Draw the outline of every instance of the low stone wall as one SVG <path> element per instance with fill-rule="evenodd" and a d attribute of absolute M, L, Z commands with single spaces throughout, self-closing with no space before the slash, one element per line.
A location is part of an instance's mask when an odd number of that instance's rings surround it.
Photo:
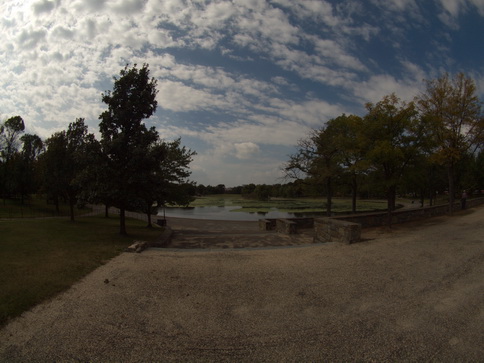
<path fill-rule="evenodd" d="M 277 219 L 276 222 L 276 230 L 278 233 L 289 234 L 296 234 L 297 232 L 297 223 L 289 219 Z"/>
<path fill-rule="evenodd" d="M 432 217 L 445 215 L 449 213 L 449 208 L 448 204 L 441 205 L 417 208 L 392 211 L 391 216 L 391 224 L 396 224 L 419 220 Z M 369 213 L 331 217 L 331 219 L 356 223 L 360 223 L 363 228 L 387 225 L 389 221 L 389 214 L 386 212 L 376 212 L 374 213 Z M 469 208 L 484 204 L 484 198 L 467 199 L 467 208 Z M 454 203 L 453 211 L 457 211 L 461 210 L 461 202 L 459 201 Z"/>
<path fill-rule="evenodd" d="M 315 243 L 336 242 L 348 244 L 360 241 L 361 235 L 361 224 L 338 220 L 331 218 L 318 218 L 314 220 L 314 228 L 315 232 L 314 241 Z"/>
<path fill-rule="evenodd" d="M 314 218 L 287 218 L 283 219 L 259 219 L 259 229 L 263 231 L 268 231 L 275 230 L 280 233 L 292 234 L 297 233 L 297 230 L 303 228 L 313 228 L 314 224 Z"/>
<path fill-rule="evenodd" d="M 264 231 L 268 231 L 275 230 L 276 228 L 276 219 L 259 219 L 259 230 Z"/>

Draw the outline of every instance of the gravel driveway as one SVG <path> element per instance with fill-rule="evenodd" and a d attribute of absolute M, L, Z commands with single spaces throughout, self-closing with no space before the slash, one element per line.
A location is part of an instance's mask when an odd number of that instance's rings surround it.
<path fill-rule="evenodd" d="M 124 253 L 98 269 L 55 299 L 40 305 L 16 319 L 0 331 L 0 362 L 50 361 L 135 362 L 160 361 L 248 361 L 484 361 L 484 207 L 451 217 L 435 218 L 422 223 L 395 227 L 392 231 L 374 230 L 365 235 L 369 240 L 353 245 L 329 244 L 267 249 L 207 250 L 203 251 L 150 249 L 140 254 Z"/>

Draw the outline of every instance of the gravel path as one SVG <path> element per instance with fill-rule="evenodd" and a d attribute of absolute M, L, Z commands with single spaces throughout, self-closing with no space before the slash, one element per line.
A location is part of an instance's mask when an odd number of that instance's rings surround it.
<path fill-rule="evenodd" d="M 484 208 L 468 210 L 465 214 L 428 220 L 423 223 L 395 227 L 391 232 L 380 230 L 369 231 L 365 242 L 352 245 L 326 244 L 287 248 L 190 251 L 151 249 L 139 254 L 124 253 L 98 269 L 55 299 L 40 305 L 16 319 L 0 331 L 0 362 L 50 361 L 135 362 L 161 361 L 374 361 L 482 361 L 484 357 Z"/>

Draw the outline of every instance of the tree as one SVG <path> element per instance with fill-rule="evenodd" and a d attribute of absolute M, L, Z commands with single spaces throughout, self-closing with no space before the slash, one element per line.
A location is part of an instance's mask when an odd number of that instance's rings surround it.
<path fill-rule="evenodd" d="M 23 119 L 19 116 L 14 116 L 4 121 L 3 125 L 0 125 L 0 163 L 2 170 L 0 178 L 1 178 L 1 182 L 0 187 L 1 187 L 4 201 L 12 192 L 14 187 L 14 183 L 13 174 L 11 173 L 12 167 L 11 162 L 18 150 L 19 146 L 20 136 L 24 131 L 25 127 Z"/>
<path fill-rule="evenodd" d="M 21 204 L 24 204 L 25 197 L 39 189 L 38 188 L 37 159 L 43 149 L 43 143 L 39 136 L 32 134 L 25 134 L 19 138 L 23 144 L 21 152 L 17 154 L 16 162 L 14 164 L 15 179 L 16 191 L 21 197 Z"/>
<path fill-rule="evenodd" d="M 193 200 L 192 197 L 195 192 L 190 193 L 190 183 L 186 180 L 191 174 L 188 167 L 193 157 L 196 153 L 181 145 L 181 139 L 177 139 L 171 142 L 167 142 L 159 140 L 151 146 L 148 151 L 145 168 L 142 175 L 142 184 L 139 190 L 141 208 L 147 215 L 148 223 L 148 227 L 152 227 L 151 220 L 153 208 L 157 209 L 168 204 L 177 205 L 187 205 Z"/>
<path fill-rule="evenodd" d="M 95 138 L 93 134 L 88 133 L 88 127 L 84 123 L 84 118 L 79 118 L 74 122 L 69 124 L 66 134 L 67 140 L 67 177 L 68 183 L 66 186 L 66 192 L 69 203 L 71 220 L 74 221 L 74 207 L 78 202 L 84 187 L 82 180 L 83 172 L 87 169 L 90 164 L 91 159 L 89 157 L 90 151 L 95 143 Z"/>
<path fill-rule="evenodd" d="M 474 82 L 471 78 L 467 78 L 463 73 L 458 73 L 452 79 L 446 74 L 440 78 L 426 81 L 426 91 L 419 96 L 416 100 L 423 118 L 428 119 L 430 123 L 433 137 L 436 145 L 434 156 L 435 161 L 445 166 L 447 170 L 449 199 L 449 212 L 452 213 L 456 193 L 455 184 L 457 164 L 469 150 L 476 147 L 483 142 L 484 130 L 484 120 L 481 111 L 481 103 L 476 94 L 476 87 Z"/>
<path fill-rule="evenodd" d="M 352 212 L 356 213 L 356 202 L 358 190 L 359 178 L 368 168 L 365 158 L 361 136 L 362 132 L 361 128 L 363 123 L 362 119 L 358 116 L 354 115 L 347 115 L 343 114 L 327 122 L 327 130 L 331 135 L 331 142 L 337 150 L 336 160 L 339 166 L 343 178 L 349 179 L 349 184 L 351 189 L 352 199 Z"/>
<path fill-rule="evenodd" d="M 5 121 L 3 125 L 0 126 L 0 146 L 1 156 L 2 160 L 7 161 L 11 158 L 14 153 L 18 150 L 19 144 L 19 140 L 20 134 L 24 132 L 25 126 L 23 119 L 19 116 L 13 116 Z"/>
<path fill-rule="evenodd" d="M 299 141 L 297 153 L 290 156 L 289 162 L 285 165 L 284 170 L 287 176 L 296 180 L 305 179 L 312 185 L 317 185 L 325 183 L 327 200 L 326 205 L 327 211 L 327 215 L 331 216 L 332 200 L 332 184 L 334 176 L 338 174 L 338 165 L 337 161 L 338 147 L 333 141 L 335 131 L 331 125 L 331 119 L 325 126 L 318 130 L 313 130 L 308 137 Z"/>
<path fill-rule="evenodd" d="M 55 133 L 46 141 L 47 149 L 43 156 L 44 178 L 44 185 L 46 189 L 55 202 L 57 211 L 59 211 L 59 199 L 65 199 L 69 204 L 71 222 L 75 219 L 74 212 L 74 208 L 77 203 L 83 187 L 81 180 L 81 175 L 90 163 L 86 157 L 88 148 L 94 141 L 94 135 L 88 133 L 88 128 L 84 123 L 84 119 L 80 118 L 74 122 L 69 124 L 68 130 Z"/>
<path fill-rule="evenodd" d="M 142 183 L 138 177 L 144 173 L 143 166 L 149 153 L 149 148 L 158 138 L 158 134 L 154 128 L 147 129 L 142 121 L 152 115 L 156 110 L 157 105 L 156 96 L 156 80 L 149 77 L 148 65 L 144 64 L 139 70 L 135 64 L 132 68 L 126 67 L 120 71 L 120 78 L 114 77 L 114 84 L 113 91 L 108 91 L 102 95 L 102 100 L 109 108 L 100 115 L 100 121 L 101 142 L 106 162 L 104 166 L 110 177 L 104 181 L 108 184 L 105 189 L 109 194 L 109 198 L 120 211 L 120 233 L 126 235 L 125 214 L 126 209 L 135 205 Z"/>
<path fill-rule="evenodd" d="M 402 102 L 394 93 L 385 97 L 376 104 L 369 103 L 365 104 L 368 111 L 363 120 L 364 124 L 362 130 L 366 144 L 364 148 L 366 157 L 375 171 L 381 173 L 386 190 L 388 210 L 390 214 L 395 209 L 396 201 L 396 189 L 405 170 L 409 165 L 420 154 L 420 143 L 422 139 L 418 133 L 419 122 L 414 104 Z"/>

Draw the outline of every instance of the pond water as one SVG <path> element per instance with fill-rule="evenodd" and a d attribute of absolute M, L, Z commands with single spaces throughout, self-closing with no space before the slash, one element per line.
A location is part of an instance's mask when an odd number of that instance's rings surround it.
<path fill-rule="evenodd" d="M 214 206 L 207 206 L 205 207 L 197 207 L 181 208 L 173 207 L 165 208 L 165 215 L 168 217 L 173 217 L 197 219 L 222 220 L 245 221 L 256 221 L 265 218 L 284 218 L 307 217 L 311 217 L 323 214 L 315 213 L 293 213 L 283 212 L 276 210 L 272 210 L 266 213 L 235 212 L 233 210 L 242 208 L 239 206 L 226 206 L 222 207 Z M 163 216 L 163 209 L 159 209 L 158 214 L 159 216 Z"/>

